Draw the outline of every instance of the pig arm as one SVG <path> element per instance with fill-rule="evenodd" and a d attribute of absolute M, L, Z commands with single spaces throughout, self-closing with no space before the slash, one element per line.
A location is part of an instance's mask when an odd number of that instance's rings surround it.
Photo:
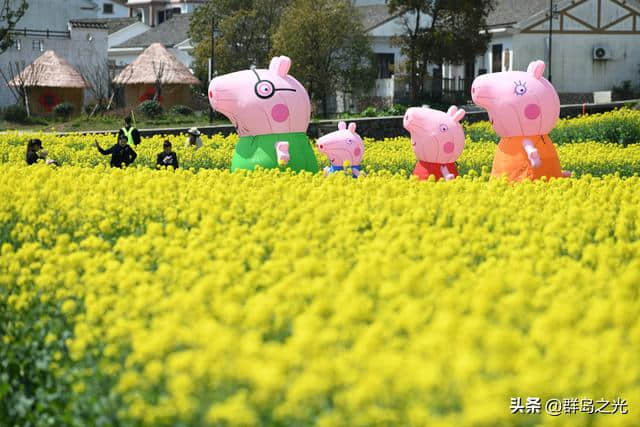
<path fill-rule="evenodd" d="M 453 179 L 456 177 L 452 174 L 451 174 L 446 166 L 447 165 L 442 165 L 440 169 L 443 177 L 444 177 L 446 181 L 448 181 Z"/>
<path fill-rule="evenodd" d="M 325 177 L 329 175 L 330 170 L 330 166 L 329 168 L 328 166 L 324 168 L 324 175 Z"/>
<path fill-rule="evenodd" d="M 540 157 L 538 151 L 532 141 L 528 139 L 524 139 L 522 142 L 522 145 L 533 168 L 537 168 L 540 167 L 541 163 Z"/>
<path fill-rule="evenodd" d="M 289 148 L 289 143 L 286 141 L 280 141 L 275 144 L 276 152 L 277 156 L 277 160 L 280 165 L 283 166 L 287 165 L 290 159 Z"/>

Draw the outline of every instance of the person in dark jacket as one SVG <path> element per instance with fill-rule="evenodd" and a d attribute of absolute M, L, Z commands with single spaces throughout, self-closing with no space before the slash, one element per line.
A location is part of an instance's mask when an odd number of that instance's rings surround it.
<path fill-rule="evenodd" d="M 45 159 L 47 153 L 42 150 L 42 144 L 41 140 L 37 139 L 30 139 L 27 145 L 26 160 L 28 165 L 32 165 L 36 163 L 40 159 Z"/>
<path fill-rule="evenodd" d="M 125 122 L 125 126 L 119 130 L 118 137 L 119 141 L 121 137 L 125 137 L 129 145 L 136 145 L 140 144 L 141 140 L 139 132 L 136 128 L 132 126 L 132 120 L 131 116 L 127 116 L 124 120 Z"/>
<path fill-rule="evenodd" d="M 120 168 L 123 164 L 127 166 L 133 163 L 137 156 L 137 154 L 130 146 L 126 137 L 122 136 L 118 138 L 118 143 L 105 150 L 101 148 L 97 140 L 96 139 L 95 144 L 101 154 L 106 155 L 111 154 L 111 159 L 110 163 L 111 167 L 116 167 Z"/>
<path fill-rule="evenodd" d="M 178 161 L 176 153 L 172 151 L 172 145 L 169 140 L 165 140 L 163 146 L 163 151 L 157 155 L 156 167 L 165 167 L 169 166 L 178 169 Z"/>
<path fill-rule="evenodd" d="M 28 165 L 34 165 L 39 159 L 44 160 L 46 164 L 52 164 L 58 166 L 60 165 L 54 160 L 47 158 L 48 154 L 48 151 L 43 149 L 42 145 L 42 141 L 39 139 L 30 139 L 27 144 L 26 161 Z"/>

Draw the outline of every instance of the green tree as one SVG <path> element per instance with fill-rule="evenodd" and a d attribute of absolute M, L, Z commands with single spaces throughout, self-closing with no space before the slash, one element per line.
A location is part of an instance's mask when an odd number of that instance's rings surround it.
<path fill-rule="evenodd" d="M 441 64 L 445 61 L 459 63 L 467 61 L 484 52 L 491 38 L 490 34 L 486 31 L 486 19 L 494 7 L 495 0 L 387 0 L 390 13 L 402 15 L 405 32 L 394 40 L 409 59 L 410 88 L 412 104 L 417 105 L 419 94 L 423 91 L 424 79 L 417 76 L 425 77 L 429 63 Z"/>
<path fill-rule="evenodd" d="M 2 0 L 0 4 L 2 8 L 0 11 L 0 54 L 7 50 L 13 43 L 13 38 L 11 32 L 27 10 L 28 5 L 26 0 Z"/>
<path fill-rule="evenodd" d="M 370 43 L 358 18 L 358 12 L 349 0 L 295 0 L 284 14 L 280 25 L 273 38 L 273 55 L 289 55 L 293 60 L 292 73 L 305 87 L 313 101 L 321 103 L 323 114 L 328 115 L 328 98 L 338 90 L 357 93 L 371 88 L 375 80 L 375 69 Z"/>
<path fill-rule="evenodd" d="M 190 35 L 195 43 L 196 73 L 201 81 L 207 81 L 208 61 L 211 55 L 211 43 L 212 17 L 215 21 L 215 71 L 220 74 L 246 69 L 251 65 L 269 65 L 269 53 L 272 47 L 271 37 L 279 22 L 280 17 L 290 1 L 286 0 L 210 0 L 195 11 L 190 23 Z"/>

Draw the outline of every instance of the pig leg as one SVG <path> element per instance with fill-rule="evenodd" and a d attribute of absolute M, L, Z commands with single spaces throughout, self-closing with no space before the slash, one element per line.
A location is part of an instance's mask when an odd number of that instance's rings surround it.
<path fill-rule="evenodd" d="M 289 148 L 289 143 L 285 141 L 280 141 L 282 142 L 277 142 L 275 146 L 276 150 L 277 158 L 279 166 L 284 166 L 288 163 L 290 159 Z"/>
<path fill-rule="evenodd" d="M 329 168 L 328 166 L 324 168 L 324 176 L 327 177 L 330 173 L 330 166 Z"/>
<path fill-rule="evenodd" d="M 447 181 L 451 180 L 455 178 L 455 176 L 449 172 L 446 166 L 447 165 L 442 165 L 440 169 L 443 177 L 444 177 L 446 181 Z"/>
<path fill-rule="evenodd" d="M 538 150 L 535 147 L 535 146 L 531 140 L 525 139 L 522 143 L 524 149 L 527 154 L 530 163 L 533 168 L 537 168 L 541 166 L 541 161 Z"/>
<path fill-rule="evenodd" d="M 363 171 L 357 169 L 353 169 L 352 171 L 354 175 L 358 178 L 364 178 L 366 175 L 367 174 Z"/>

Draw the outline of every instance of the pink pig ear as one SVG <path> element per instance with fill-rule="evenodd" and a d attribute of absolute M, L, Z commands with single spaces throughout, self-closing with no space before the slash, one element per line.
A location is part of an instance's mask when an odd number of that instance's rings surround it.
<path fill-rule="evenodd" d="M 453 117 L 455 114 L 457 110 L 458 112 L 458 107 L 454 105 L 451 105 L 447 112 L 448 115 Z"/>
<path fill-rule="evenodd" d="M 278 57 L 274 57 L 271 61 L 269 68 L 270 70 L 278 74 L 279 76 L 284 77 L 286 76 L 291 66 L 291 59 L 285 56 Z"/>
<path fill-rule="evenodd" d="M 533 75 L 536 79 L 540 79 L 543 75 L 545 70 L 545 65 L 544 61 L 538 60 L 537 61 L 531 62 L 528 67 L 527 71 L 528 73 Z"/>
<path fill-rule="evenodd" d="M 356 124 L 355 122 L 351 122 L 348 127 L 349 131 L 353 134 L 355 134 L 356 128 Z"/>
<path fill-rule="evenodd" d="M 460 122 L 464 117 L 466 113 L 464 109 L 458 109 L 453 116 L 453 119 L 458 122 Z"/>
<path fill-rule="evenodd" d="M 342 122 L 339 122 L 338 127 L 339 130 L 345 130 L 347 127 L 346 123 L 344 121 L 340 121 Z"/>

